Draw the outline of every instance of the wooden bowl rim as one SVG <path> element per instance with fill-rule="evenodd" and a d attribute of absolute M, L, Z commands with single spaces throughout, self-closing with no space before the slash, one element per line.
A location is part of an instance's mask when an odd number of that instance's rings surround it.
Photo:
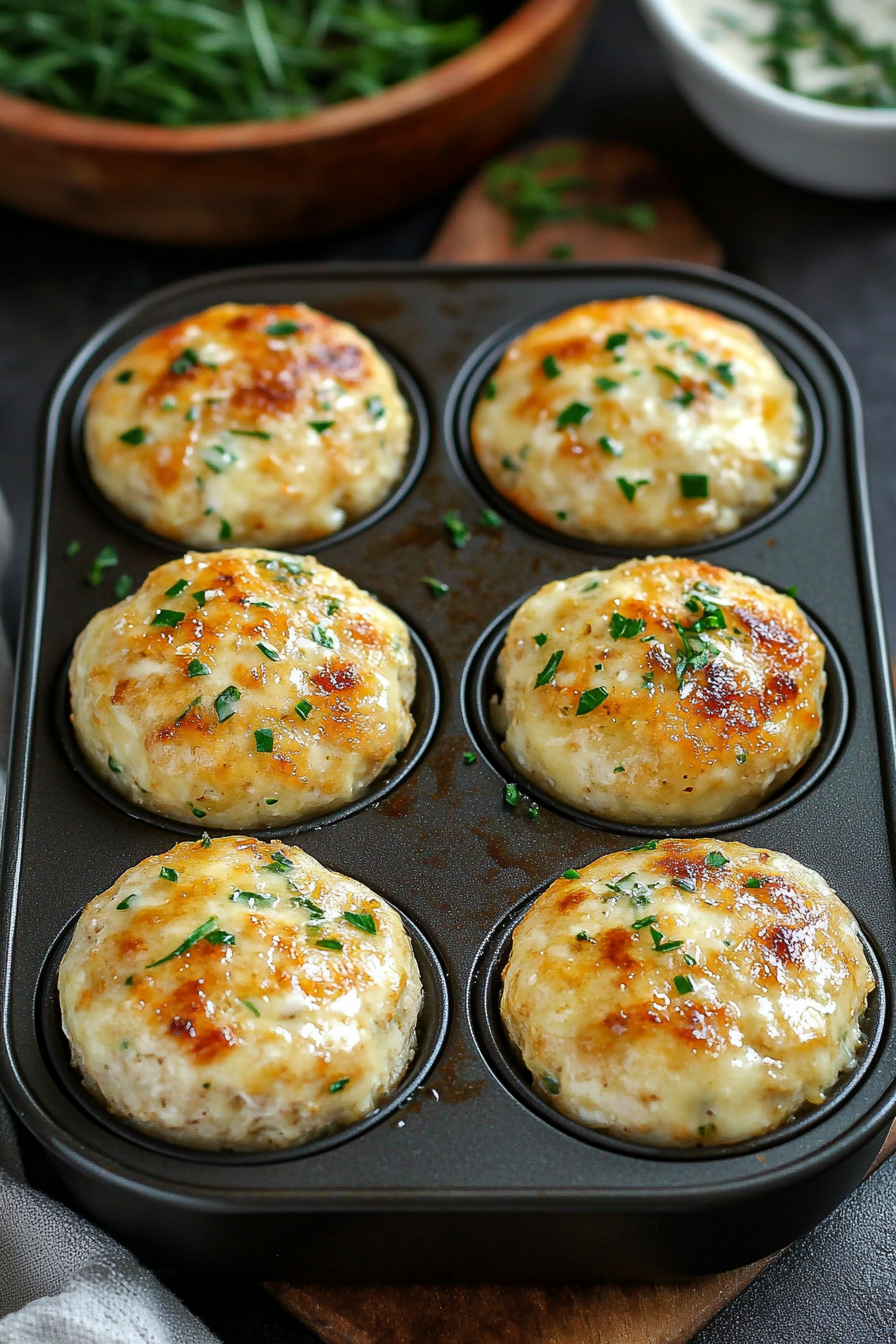
<path fill-rule="evenodd" d="M 589 7 L 594 0 L 525 0 L 520 8 L 469 50 L 447 60 L 432 69 L 369 98 L 354 98 L 298 118 L 218 124 L 179 128 L 153 126 L 68 112 L 0 90 L 0 128 L 34 138 L 90 149 L 175 154 L 270 147 L 333 138 L 362 129 L 372 129 L 462 94 L 525 55 L 581 8 Z"/>

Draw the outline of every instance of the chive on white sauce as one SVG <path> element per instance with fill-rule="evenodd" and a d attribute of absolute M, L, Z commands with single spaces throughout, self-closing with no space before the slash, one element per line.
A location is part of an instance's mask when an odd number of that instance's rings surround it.
<path fill-rule="evenodd" d="M 847 106 L 896 108 L 896 0 L 769 0 L 673 0 L 676 8 L 692 29 L 720 55 L 738 67 L 794 93 Z"/>

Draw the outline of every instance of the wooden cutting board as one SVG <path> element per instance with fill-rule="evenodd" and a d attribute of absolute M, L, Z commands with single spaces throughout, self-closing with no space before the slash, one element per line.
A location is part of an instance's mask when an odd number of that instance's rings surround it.
<path fill-rule="evenodd" d="M 677 1284 L 508 1286 L 504 1285 L 446 1285 L 324 1286 L 271 1283 L 264 1285 L 281 1305 L 331 1344 L 685 1344 L 776 1257 L 746 1267 Z M 723 251 L 677 192 L 669 174 L 653 156 L 637 146 L 565 139 L 541 141 L 501 161 L 512 166 L 523 164 L 523 174 L 505 174 L 504 179 L 530 188 L 565 175 L 589 184 L 567 193 L 549 192 L 548 200 L 578 212 L 568 219 L 543 223 L 519 238 L 518 219 L 491 198 L 497 186 L 488 166 L 462 192 L 430 249 L 427 261 L 480 263 L 549 261 L 559 251 L 565 259 L 606 261 L 653 257 L 720 265 Z M 895 1123 L 874 1167 L 896 1149 Z"/>
<path fill-rule="evenodd" d="M 461 193 L 426 256 L 428 261 L 489 263 L 514 261 L 529 262 L 555 259 L 611 261 L 635 258 L 662 258 L 721 266 L 723 250 L 680 195 L 669 172 L 652 154 L 635 145 L 566 138 L 538 141 L 502 159 L 498 168 L 488 164 Z M 554 211 L 571 213 L 568 219 L 549 219 L 552 202 Z M 565 192 L 558 189 L 563 180 L 579 183 Z M 496 196 L 510 204 L 510 210 L 495 201 Z"/>

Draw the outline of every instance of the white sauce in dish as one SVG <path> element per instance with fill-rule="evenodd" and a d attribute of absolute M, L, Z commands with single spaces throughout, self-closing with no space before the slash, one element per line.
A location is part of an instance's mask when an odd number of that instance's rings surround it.
<path fill-rule="evenodd" d="M 779 0 L 673 0 L 680 15 L 721 56 L 755 76 L 810 97 L 851 106 L 872 107 L 896 107 L 896 76 L 891 73 L 896 59 L 896 0 L 822 0 L 820 20 L 811 5 L 786 5 Z M 785 49 L 775 35 L 775 28 L 785 14 L 792 14 L 799 27 L 800 49 Z M 776 55 L 783 57 L 777 73 L 771 61 Z"/>

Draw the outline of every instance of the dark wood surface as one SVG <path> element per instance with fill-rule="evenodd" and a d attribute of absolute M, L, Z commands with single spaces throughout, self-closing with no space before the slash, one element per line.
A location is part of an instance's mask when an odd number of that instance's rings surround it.
<path fill-rule="evenodd" d="M 789 298 L 827 329 L 852 364 L 864 401 L 879 563 L 891 629 L 896 629 L 896 356 L 896 205 L 841 201 L 789 188 L 744 165 L 703 129 L 676 93 L 655 45 L 634 11 L 634 0 L 603 0 L 583 52 L 561 95 L 532 132 L 541 135 L 579 135 L 644 144 L 672 168 L 687 199 L 724 248 L 727 266 Z M 76 346 L 117 309 L 156 286 L 205 270 L 260 261 L 333 257 L 352 259 L 417 257 L 424 255 L 452 201 L 447 195 L 388 223 L 312 245 L 289 244 L 214 252 L 126 243 L 81 234 L 0 209 L 0 480 L 17 524 L 15 559 L 3 599 L 6 625 L 15 631 L 27 554 L 35 459 L 32 449 L 40 409 L 55 374 Z M 779 1257 L 748 1289 L 700 1331 L 694 1344 L 879 1344 L 896 1339 L 896 1163 L 886 1163 L 828 1222 Z M 165 1280 L 227 1344 L 311 1344 L 319 1337 L 285 1312 L 257 1283 L 192 1274 L 175 1265 L 157 1265 Z M 61 1194 L 41 1154 L 29 1146 L 29 1171 L 35 1182 Z M 519 1339 L 529 1344 L 528 1322 L 518 1319 Z"/>

